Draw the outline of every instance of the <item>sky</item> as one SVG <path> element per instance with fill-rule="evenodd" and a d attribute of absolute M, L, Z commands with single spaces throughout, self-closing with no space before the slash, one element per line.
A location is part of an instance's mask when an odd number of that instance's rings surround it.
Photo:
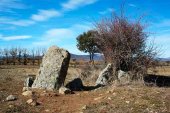
<path fill-rule="evenodd" d="M 38 47 L 47 48 L 52 45 L 56 45 L 66 49 L 72 53 L 77 54 L 84 54 L 77 49 L 76 44 L 76 37 L 82 33 L 94 28 L 94 22 L 99 21 L 105 17 L 109 17 L 112 12 L 119 13 L 122 0 L 0 0 L 0 48 L 20 47 L 29 48 L 29 49 Z M 148 42 L 154 41 L 154 45 L 158 47 L 161 53 L 161 57 L 170 57 L 170 7 L 170 0 L 144 0 L 125 0 L 125 10 L 127 17 L 131 19 L 131 20 L 139 18 L 142 15 L 144 15 L 145 24 L 147 25 L 146 32 L 149 32 Z"/>

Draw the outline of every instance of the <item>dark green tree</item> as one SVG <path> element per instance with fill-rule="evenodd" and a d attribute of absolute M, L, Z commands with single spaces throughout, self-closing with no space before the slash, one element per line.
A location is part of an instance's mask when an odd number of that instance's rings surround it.
<path fill-rule="evenodd" d="M 97 46 L 95 42 L 97 41 L 94 40 L 95 34 L 96 36 L 97 31 L 91 30 L 87 32 L 85 32 L 77 37 L 76 40 L 77 38 L 77 48 L 81 51 L 87 53 L 89 53 L 90 59 L 90 61 L 93 61 L 94 59 L 94 54 L 98 52 L 99 52 Z"/>

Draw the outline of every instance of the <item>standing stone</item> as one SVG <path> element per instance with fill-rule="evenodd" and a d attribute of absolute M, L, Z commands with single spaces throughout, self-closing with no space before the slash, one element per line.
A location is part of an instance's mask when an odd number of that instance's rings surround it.
<path fill-rule="evenodd" d="M 101 72 L 96 82 L 96 85 L 102 85 L 103 86 L 107 85 L 112 76 L 112 71 L 113 69 L 112 64 L 108 64 L 105 69 Z"/>
<path fill-rule="evenodd" d="M 128 72 L 125 72 L 121 70 L 119 70 L 118 73 L 118 79 L 121 84 L 125 84 L 130 82 L 130 77 Z"/>
<path fill-rule="evenodd" d="M 70 53 L 67 51 L 58 47 L 54 46 L 53 46 L 51 47 L 50 47 L 46 54 L 44 56 L 42 60 L 42 63 L 39 71 L 39 75 L 36 78 L 32 86 L 32 88 L 37 88 L 51 90 L 57 89 L 58 90 L 64 83 L 66 77 L 69 64 L 70 58 Z"/>

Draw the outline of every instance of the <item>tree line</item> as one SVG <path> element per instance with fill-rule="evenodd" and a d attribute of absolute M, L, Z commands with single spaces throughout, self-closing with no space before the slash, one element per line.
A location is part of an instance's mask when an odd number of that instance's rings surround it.
<path fill-rule="evenodd" d="M 46 49 L 44 48 L 36 48 L 30 49 L 18 47 L 12 47 L 10 48 L 0 48 L 0 65 L 40 65 L 42 57 L 46 51 Z"/>

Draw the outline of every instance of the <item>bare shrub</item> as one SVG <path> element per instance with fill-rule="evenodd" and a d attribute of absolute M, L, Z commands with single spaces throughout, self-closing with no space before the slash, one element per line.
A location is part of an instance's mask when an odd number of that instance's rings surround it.
<path fill-rule="evenodd" d="M 130 76 L 131 80 L 138 79 L 142 78 L 147 72 L 147 69 L 155 65 L 154 61 L 157 54 L 156 48 L 153 46 L 154 44 L 149 45 L 151 46 L 147 46 L 147 39 L 149 35 L 148 33 L 144 31 L 145 27 L 142 23 L 142 17 L 138 20 L 134 21 L 130 21 L 125 15 L 122 10 L 120 16 L 115 14 L 112 15 L 111 18 L 106 18 L 101 21 L 96 23 L 96 29 L 98 32 L 96 35 L 96 41 L 99 49 L 100 49 L 104 56 L 106 61 L 113 64 L 114 69 L 113 70 L 114 77 L 117 78 L 117 74 L 118 70 L 129 71 L 131 72 Z"/>
<path fill-rule="evenodd" d="M 12 47 L 9 51 L 9 52 L 12 57 L 12 61 L 14 66 L 16 64 L 17 52 L 18 54 L 18 49 L 14 47 Z"/>

